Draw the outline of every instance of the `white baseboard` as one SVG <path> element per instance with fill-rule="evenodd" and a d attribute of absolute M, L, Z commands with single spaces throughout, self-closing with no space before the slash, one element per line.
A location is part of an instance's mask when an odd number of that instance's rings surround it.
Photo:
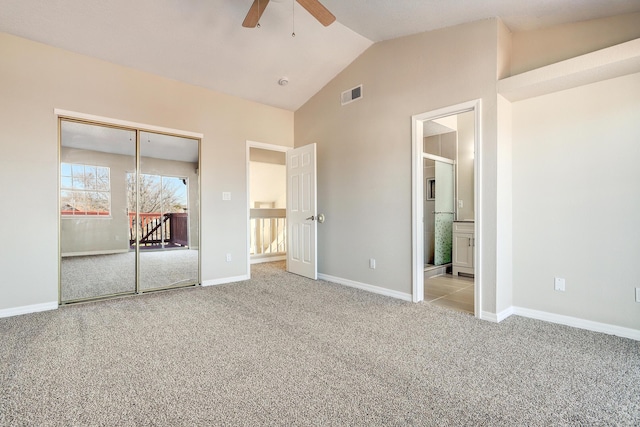
<path fill-rule="evenodd" d="M 524 317 L 536 319 L 564 325 L 622 337 L 640 341 L 640 330 L 633 329 L 579 318 L 541 311 L 520 307 L 512 307 L 513 314 Z"/>
<path fill-rule="evenodd" d="M 489 321 L 490 322 L 494 323 L 498 323 L 497 316 L 495 313 L 488 312 L 484 311 L 482 311 L 480 316 L 481 320 Z"/>
<path fill-rule="evenodd" d="M 25 314 L 45 311 L 57 309 L 58 307 L 58 301 L 51 302 L 31 305 L 11 308 L 5 309 L 0 309 L 0 318 L 9 317 Z"/>
<path fill-rule="evenodd" d="M 269 262 L 281 261 L 286 260 L 286 255 L 281 255 L 283 256 L 266 257 L 258 258 L 251 258 L 250 260 L 250 264 L 268 263 Z"/>
<path fill-rule="evenodd" d="M 509 317 L 514 314 L 513 307 L 510 307 L 498 313 L 495 313 L 483 311 L 480 318 L 489 322 L 498 323 Z"/>
<path fill-rule="evenodd" d="M 329 275 L 319 273 L 318 276 L 319 279 L 363 290 L 370 292 L 387 296 L 411 302 L 412 298 L 411 294 L 396 291 L 372 285 L 341 278 Z"/>
<path fill-rule="evenodd" d="M 240 276 L 230 277 L 225 278 L 206 280 L 202 282 L 202 286 L 212 286 L 225 284 L 238 282 L 245 281 L 250 279 L 250 275 L 244 275 Z"/>

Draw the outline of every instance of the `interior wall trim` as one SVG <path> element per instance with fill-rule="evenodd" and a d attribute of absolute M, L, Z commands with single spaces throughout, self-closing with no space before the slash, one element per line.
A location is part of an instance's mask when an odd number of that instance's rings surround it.
<path fill-rule="evenodd" d="M 602 81 L 635 73 L 640 71 L 640 38 L 578 56 L 499 80 L 497 84 L 498 93 L 510 101 L 514 102 Z"/>
<path fill-rule="evenodd" d="M 32 313 L 53 310 L 57 309 L 59 306 L 57 301 L 51 302 L 36 304 L 5 309 L 0 310 L 0 318 L 10 317 L 19 315 Z"/>
<path fill-rule="evenodd" d="M 608 334 L 640 341 L 640 330 L 604 323 L 563 315 L 547 312 L 521 307 L 512 307 L 514 315 L 555 323 L 587 330 L 597 332 Z"/>
<path fill-rule="evenodd" d="M 318 273 L 318 279 L 354 288 L 402 300 L 412 302 L 412 294 L 397 291 L 351 280 L 320 273 Z"/>
<path fill-rule="evenodd" d="M 498 313 L 494 313 L 486 311 L 482 311 L 482 319 L 495 323 L 499 323 L 514 314 L 513 311 L 513 307 L 510 307 Z"/>
<path fill-rule="evenodd" d="M 150 131 L 200 139 L 204 139 L 204 134 L 200 133 L 169 128 L 135 122 L 101 116 L 71 111 L 62 109 L 54 108 L 54 113 L 56 116 L 82 120 L 92 122 L 114 125 L 130 128 L 135 128 L 146 131 Z"/>
<path fill-rule="evenodd" d="M 203 281 L 201 286 L 205 287 L 208 286 L 213 286 L 239 282 L 244 281 L 250 280 L 249 274 L 239 276 L 231 277 L 216 279 L 212 279 Z"/>
<path fill-rule="evenodd" d="M 258 258 L 252 258 L 250 259 L 250 263 L 251 265 L 278 261 L 286 261 L 286 255 L 283 255 L 279 256 L 272 257 Z"/>

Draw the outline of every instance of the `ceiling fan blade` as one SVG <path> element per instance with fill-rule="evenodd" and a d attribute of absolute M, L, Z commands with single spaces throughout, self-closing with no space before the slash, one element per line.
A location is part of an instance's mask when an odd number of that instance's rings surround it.
<path fill-rule="evenodd" d="M 242 25 L 243 27 L 252 28 L 256 27 L 266 7 L 270 0 L 254 0 L 254 1 L 245 18 Z"/>
<path fill-rule="evenodd" d="M 324 6 L 317 0 L 296 0 L 302 6 L 314 17 L 319 21 L 322 25 L 327 26 L 333 23 L 337 18 Z"/>

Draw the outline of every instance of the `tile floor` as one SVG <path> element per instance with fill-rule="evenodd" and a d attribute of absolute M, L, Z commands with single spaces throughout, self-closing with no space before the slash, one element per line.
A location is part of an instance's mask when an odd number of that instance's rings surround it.
<path fill-rule="evenodd" d="M 437 305 L 466 312 L 473 315 L 474 313 L 474 279 L 469 277 L 459 276 L 454 276 L 450 274 L 447 274 L 429 278 L 425 277 L 424 284 L 424 300 Z"/>

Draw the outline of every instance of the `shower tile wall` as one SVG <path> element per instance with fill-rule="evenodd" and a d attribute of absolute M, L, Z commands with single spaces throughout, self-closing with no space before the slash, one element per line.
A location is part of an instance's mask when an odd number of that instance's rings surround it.
<path fill-rule="evenodd" d="M 452 233 L 453 215 L 448 213 L 439 213 L 435 215 L 435 238 L 434 240 L 438 248 L 434 255 L 434 265 L 442 265 L 451 262 L 452 256 Z"/>

